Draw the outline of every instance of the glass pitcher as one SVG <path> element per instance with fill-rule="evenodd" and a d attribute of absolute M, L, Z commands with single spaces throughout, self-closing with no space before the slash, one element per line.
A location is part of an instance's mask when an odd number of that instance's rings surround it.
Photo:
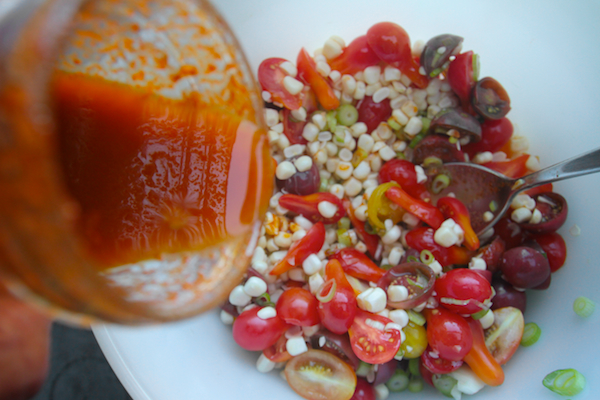
<path fill-rule="evenodd" d="M 229 28 L 208 2 L 201 0 L 21 0 L 0 17 L 0 276 L 12 291 L 43 303 L 62 317 L 83 325 L 98 320 L 122 323 L 160 322 L 188 317 L 220 304 L 246 270 L 272 190 L 273 164 L 269 152 L 259 91 L 243 55 Z"/>

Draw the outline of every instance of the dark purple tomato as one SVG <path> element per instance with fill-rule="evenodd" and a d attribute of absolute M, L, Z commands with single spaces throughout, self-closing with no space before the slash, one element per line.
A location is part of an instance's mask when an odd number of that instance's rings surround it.
<path fill-rule="evenodd" d="M 357 105 L 358 117 L 358 121 L 367 124 L 367 132 L 369 134 L 377 128 L 381 122 L 387 121 L 390 117 L 392 113 L 392 109 L 388 98 L 376 104 L 370 96 L 365 96 Z"/>
<path fill-rule="evenodd" d="M 307 170 L 308 171 L 297 172 L 289 178 L 285 180 L 276 179 L 276 183 L 278 188 L 288 193 L 303 196 L 315 193 L 319 190 L 320 184 L 320 175 L 317 167 L 315 163 L 313 163 L 311 169 Z"/>
<path fill-rule="evenodd" d="M 480 142 L 482 135 L 482 129 L 481 125 L 477 119 L 466 112 L 459 109 L 450 109 L 438 113 L 435 118 L 431 122 L 429 132 L 436 134 L 447 134 L 448 131 L 452 129 L 458 131 L 461 139 L 468 137 L 470 143 Z"/>
<path fill-rule="evenodd" d="M 486 119 L 493 119 L 495 120 L 503 118 L 510 110 L 510 99 L 506 91 L 500 83 L 494 79 L 489 77 L 485 77 L 478 81 L 473 88 L 471 100 L 472 101 L 472 105 L 476 112 Z"/>
<path fill-rule="evenodd" d="M 542 221 L 536 224 L 525 223 L 519 225 L 524 229 L 530 232 L 541 233 L 553 232 L 559 229 L 563 225 L 566 220 L 568 212 L 568 207 L 566 199 L 559 194 L 552 192 L 539 193 L 533 197 L 536 202 L 536 208 L 542 213 Z"/>
<path fill-rule="evenodd" d="M 480 257 L 486 262 L 486 270 L 494 274 L 498 269 L 498 265 L 500 261 L 502 255 L 505 250 L 505 244 L 503 240 L 498 236 L 493 239 L 492 242 L 484 246 L 479 250 L 478 255 Z"/>
<path fill-rule="evenodd" d="M 515 287 L 526 289 L 535 287 L 541 284 L 547 279 L 550 274 L 550 267 L 547 259 L 539 252 L 529 247 L 519 246 L 506 251 L 503 254 L 500 263 L 500 269 L 505 279 Z"/>
<path fill-rule="evenodd" d="M 387 382 L 394 374 L 396 370 L 398 365 L 398 360 L 393 359 L 388 362 L 383 364 L 379 364 L 377 369 L 373 383 L 374 386 Z"/>
<path fill-rule="evenodd" d="M 339 335 L 326 330 L 321 330 L 312 337 L 311 341 L 313 348 L 329 352 L 342 360 L 351 366 L 354 370 L 358 369 L 361 362 L 355 354 L 351 346 L 350 340 L 347 334 Z M 321 337 L 325 338 L 324 343 L 321 338 Z"/>
<path fill-rule="evenodd" d="M 364 378 L 358 377 L 355 391 L 353 395 L 349 400 L 376 400 L 376 393 L 373 385 L 367 382 Z"/>
<path fill-rule="evenodd" d="M 509 283 L 499 278 L 493 280 L 492 286 L 496 293 L 492 300 L 492 310 L 511 306 L 517 308 L 522 312 L 525 313 L 527 301 L 526 292 L 517 290 Z"/>
<path fill-rule="evenodd" d="M 538 290 L 545 290 L 549 288 L 551 283 L 551 275 L 549 275 L 547 279 L 539 285 L 535 287 L 534 287 L 531 289 Z"/>
<path fill-rule="evenodd" d="M 421 140 L 415 147 L 413 153 L 413 158 L 412 162 L 417 165 L 422 164 L 427 157 L 433 156 L 438 158 L 445 162 L 465 162 L 464 153 L 458 149 L 457 145 L 449 142 L 449 137 L 446 135 L 440 135 L 430 134 Z"/>

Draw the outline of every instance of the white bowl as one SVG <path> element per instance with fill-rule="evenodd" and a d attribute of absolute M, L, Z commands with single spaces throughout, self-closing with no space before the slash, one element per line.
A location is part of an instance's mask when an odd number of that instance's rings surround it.
<path fill-rule="evenodd" d="M 513 108 L 508 117 L 530 141 L 530 152 L 540 156 L 543 167 L 600 146 L 598 111 L 600 107 L 600 53 L 598 46 L 600 10 L 596 1 L 524 1 L 520 0 L 490 1 L 353 1 L 213 0 L 232 27 L 246 52 L 253 70 L 267 57 L 281 57 L 294 60 L 301 46 L 311 51 L 321 46 L 331 35 L 339 35 L 348 42 L 365 32 L 373 23 L 392 20 L 404 27 L 413 40 L 426 40 L 440 33 L 453 33 L 464 37 L 463 50 L 472 49 L 481 56 L 481 76 L 492 76 L 502 83 L 510 95 Z M 597 342 L 600 330 L 600 309 L 588 319 L 579 318 L 572 310 L 573 299 L 582 294 L 600 304 L 600 268 L 598 255 L 600 234 L 600 174 L 555 183 L 555 190 L 568 198 L 570 212 L 567 221 L 560 231 L 568 244 L 567 264 L 554 275 L 548 291 L 529 291 L 526 320 L 538 323 L 542 330 L 541 340 L 532 347 L 520 349 L 505 368 L 506 381 L 500 388 L 485 388 L 472 398 L 485 400 L 559 398 L 541 385 L 542 378 L 554 369 L 575 368 L 587 377 L 587 387 L 577 400 L 597 398 L 600 388 L 600 346 Z M 261 400 L 299 398 L 275 372 L 263 375 L 254 368 L 258 353 L 247 352 L 236 346 L 227 327 L 220 322 L 217 311 L 184 322 L 143 328 L 103 325 L 94 327 L 94 332 L 109 362 L 134 400 L 194 400 L 204 398 Z M 410 398 L 443 398 L 427 388 L 423 393 Z M 582 234 L 574 237 L 569 230 L 578 225 Z"/>

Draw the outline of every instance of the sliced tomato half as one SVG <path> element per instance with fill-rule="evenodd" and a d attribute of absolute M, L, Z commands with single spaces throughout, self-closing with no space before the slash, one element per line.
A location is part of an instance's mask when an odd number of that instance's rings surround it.
<path fill-rule="evenodd" d="M 385 326 L 393 321 L 385 317 L 358 309 L 354 321 L 349 330 L 349 334 L 352 347 L 358 358 L 365 362 L 372 364 L 381 364 L 392 360 L 399 350 L 401 343 L 401 331 L 396 329 L 385 330 Z"/>

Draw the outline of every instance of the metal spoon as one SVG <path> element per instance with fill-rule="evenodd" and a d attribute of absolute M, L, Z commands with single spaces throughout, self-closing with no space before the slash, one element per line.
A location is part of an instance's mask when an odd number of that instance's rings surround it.
<path fill-rule="evenodd" d="M 466 205 L 470 213 L 471 223 L 474 230 L 479 237 L 496 224 L 509 208 L 514 197 L 525 190 L 548 183 L 592 173 L 600 172 L 600 148 L 588 152 L 517 179 L 512 179 L 483 166 L 470 163 L 451 163 L 430 166 L 427 170 L 430 186 L 434 177 L 440 174 L 446 174 L 450 179 L 449 185 L 439 193 L 432 196 L 433 205 L 440 198 L 452 193 Z M 483 214 L 487 211 L 493 212 L 494 218 L 486 222 L 483 218 Z M 496 203 L 492 207 L 495 211 L 490 210 L 490 205 Z"/>

